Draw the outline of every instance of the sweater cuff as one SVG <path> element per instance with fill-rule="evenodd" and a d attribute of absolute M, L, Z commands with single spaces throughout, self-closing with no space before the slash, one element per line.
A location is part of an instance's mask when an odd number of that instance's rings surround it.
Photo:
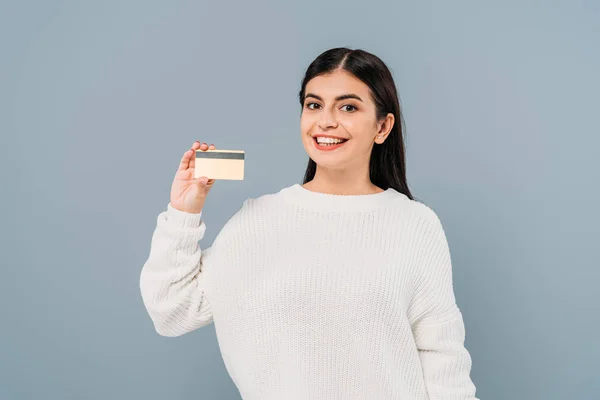
<path fill-rule="evenodd" d="M 199 227 L 201 223 L 201 219 L 202 211 L 199 213 L 190 213 L 179 210 L 173 207 L 169 201 L 167 208 L 167 213 L 166 211 L 167 221 L 180 227 L 188 228 L 189 227 Z"/>

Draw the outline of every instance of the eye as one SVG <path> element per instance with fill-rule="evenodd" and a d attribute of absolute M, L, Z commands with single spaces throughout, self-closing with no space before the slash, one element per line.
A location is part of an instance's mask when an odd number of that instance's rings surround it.
<path fill-rule="evenodd" d="M 347 105 L 342 106 L 342 108 L 346 107 L 350 107 L 349 111 L 348 108 L 346 111 L 352 112 L 357 110 L 357 107 L 353 105 L 349 104 L 345 104 Z M 316 108 L 310 107 L 313 105 L 319 107 L 320 107 L 320 105 L 316 103 L 312 102 L 308 102 L 310 103 L 306 103 L 306 108 L 307 108 L 312 110 Z"/>

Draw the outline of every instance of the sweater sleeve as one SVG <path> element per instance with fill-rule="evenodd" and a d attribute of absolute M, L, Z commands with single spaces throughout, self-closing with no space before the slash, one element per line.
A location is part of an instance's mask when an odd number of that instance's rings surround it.
<path fill-rule="evenodd" d="M 422 258 L 423 262 L 417 275 L 414 295 L 409 308 L 409 317 L 421 364 L 424 379 L 430 400 L 479 400 L 475 397 L 476 389 L 470 377 L 472 362 L 469 352 L 464 346 L 465 336 L 465 329 L 462 314 L 456 303 L 453 287 L 452 268 L 449 247 L 444 231 L 437 215 L 433 214 L 425 226 Z"/>
<path fill-rule="evenodd" d="M 208 324 L 213 321 L 210 305 L 205 295 L 203 281 L 203 267 L 204 257 L 198 242 L 204 237 L 205 225 L 201 218 L 201 213 L 193 214 L 177 210 L 169 203 L 166 210 L 159 214 L 151 242 L 149 256 L 143 266 L 140 277 L 140 288 L 143 302 L 158 334 L 171 337 L 180 336 Z"/>

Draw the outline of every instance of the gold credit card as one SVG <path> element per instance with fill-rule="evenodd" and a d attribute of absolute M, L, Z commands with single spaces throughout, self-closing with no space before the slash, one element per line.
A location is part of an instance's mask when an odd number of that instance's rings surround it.
<path fill-rule="evenodd" d="M 245 153 L 241 150 L 217 150 L 196 150 L 194 173 L 195 178 L 204 176 L 210 179 L 223 180 L 244 180 L 244 161 Z"/>

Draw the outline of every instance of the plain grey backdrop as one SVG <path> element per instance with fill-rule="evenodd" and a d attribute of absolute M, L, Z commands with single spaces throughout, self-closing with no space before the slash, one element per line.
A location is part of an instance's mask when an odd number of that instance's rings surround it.
<path fill-rule="evenodd" d="M 323 50 L 340 46 L 365 49 L 381 57 L 393 72 L 406 119 L 408 178 L 413 194 L 436 211 L 443 222 L 452 252 L 456 298 L 463 313 L 478 397 L 487 400 L 522 399 L 597 399 L 600 391 L 600 301 L 600 189 L 599 136 L 600 6 L 595 1 L 433 1 L 321 1 L 292 2 L 122 1 L 3 1 L 0 10 L 0 112 L 2 197 L 0 304 L 0 400 L 40 399 L 240 399 L 239 394 L 225 371 L 212 325 L 178 338 L 164 338 L 154 331 L 139 294 L 139 272 L 146 259 L 157 215 L 167 206 L 170 185 L 182 153 L 197 139 L 228 149 L 246 150 L 246 179 L 241 182 L 217 182 L 204 209 L 207 232 L 200 245 L 208 247 L 227 219 L 241 206 L 242 201 L 301 181 L 307 159 L 300 140 L 298 91 L 305 67 Z"/>

